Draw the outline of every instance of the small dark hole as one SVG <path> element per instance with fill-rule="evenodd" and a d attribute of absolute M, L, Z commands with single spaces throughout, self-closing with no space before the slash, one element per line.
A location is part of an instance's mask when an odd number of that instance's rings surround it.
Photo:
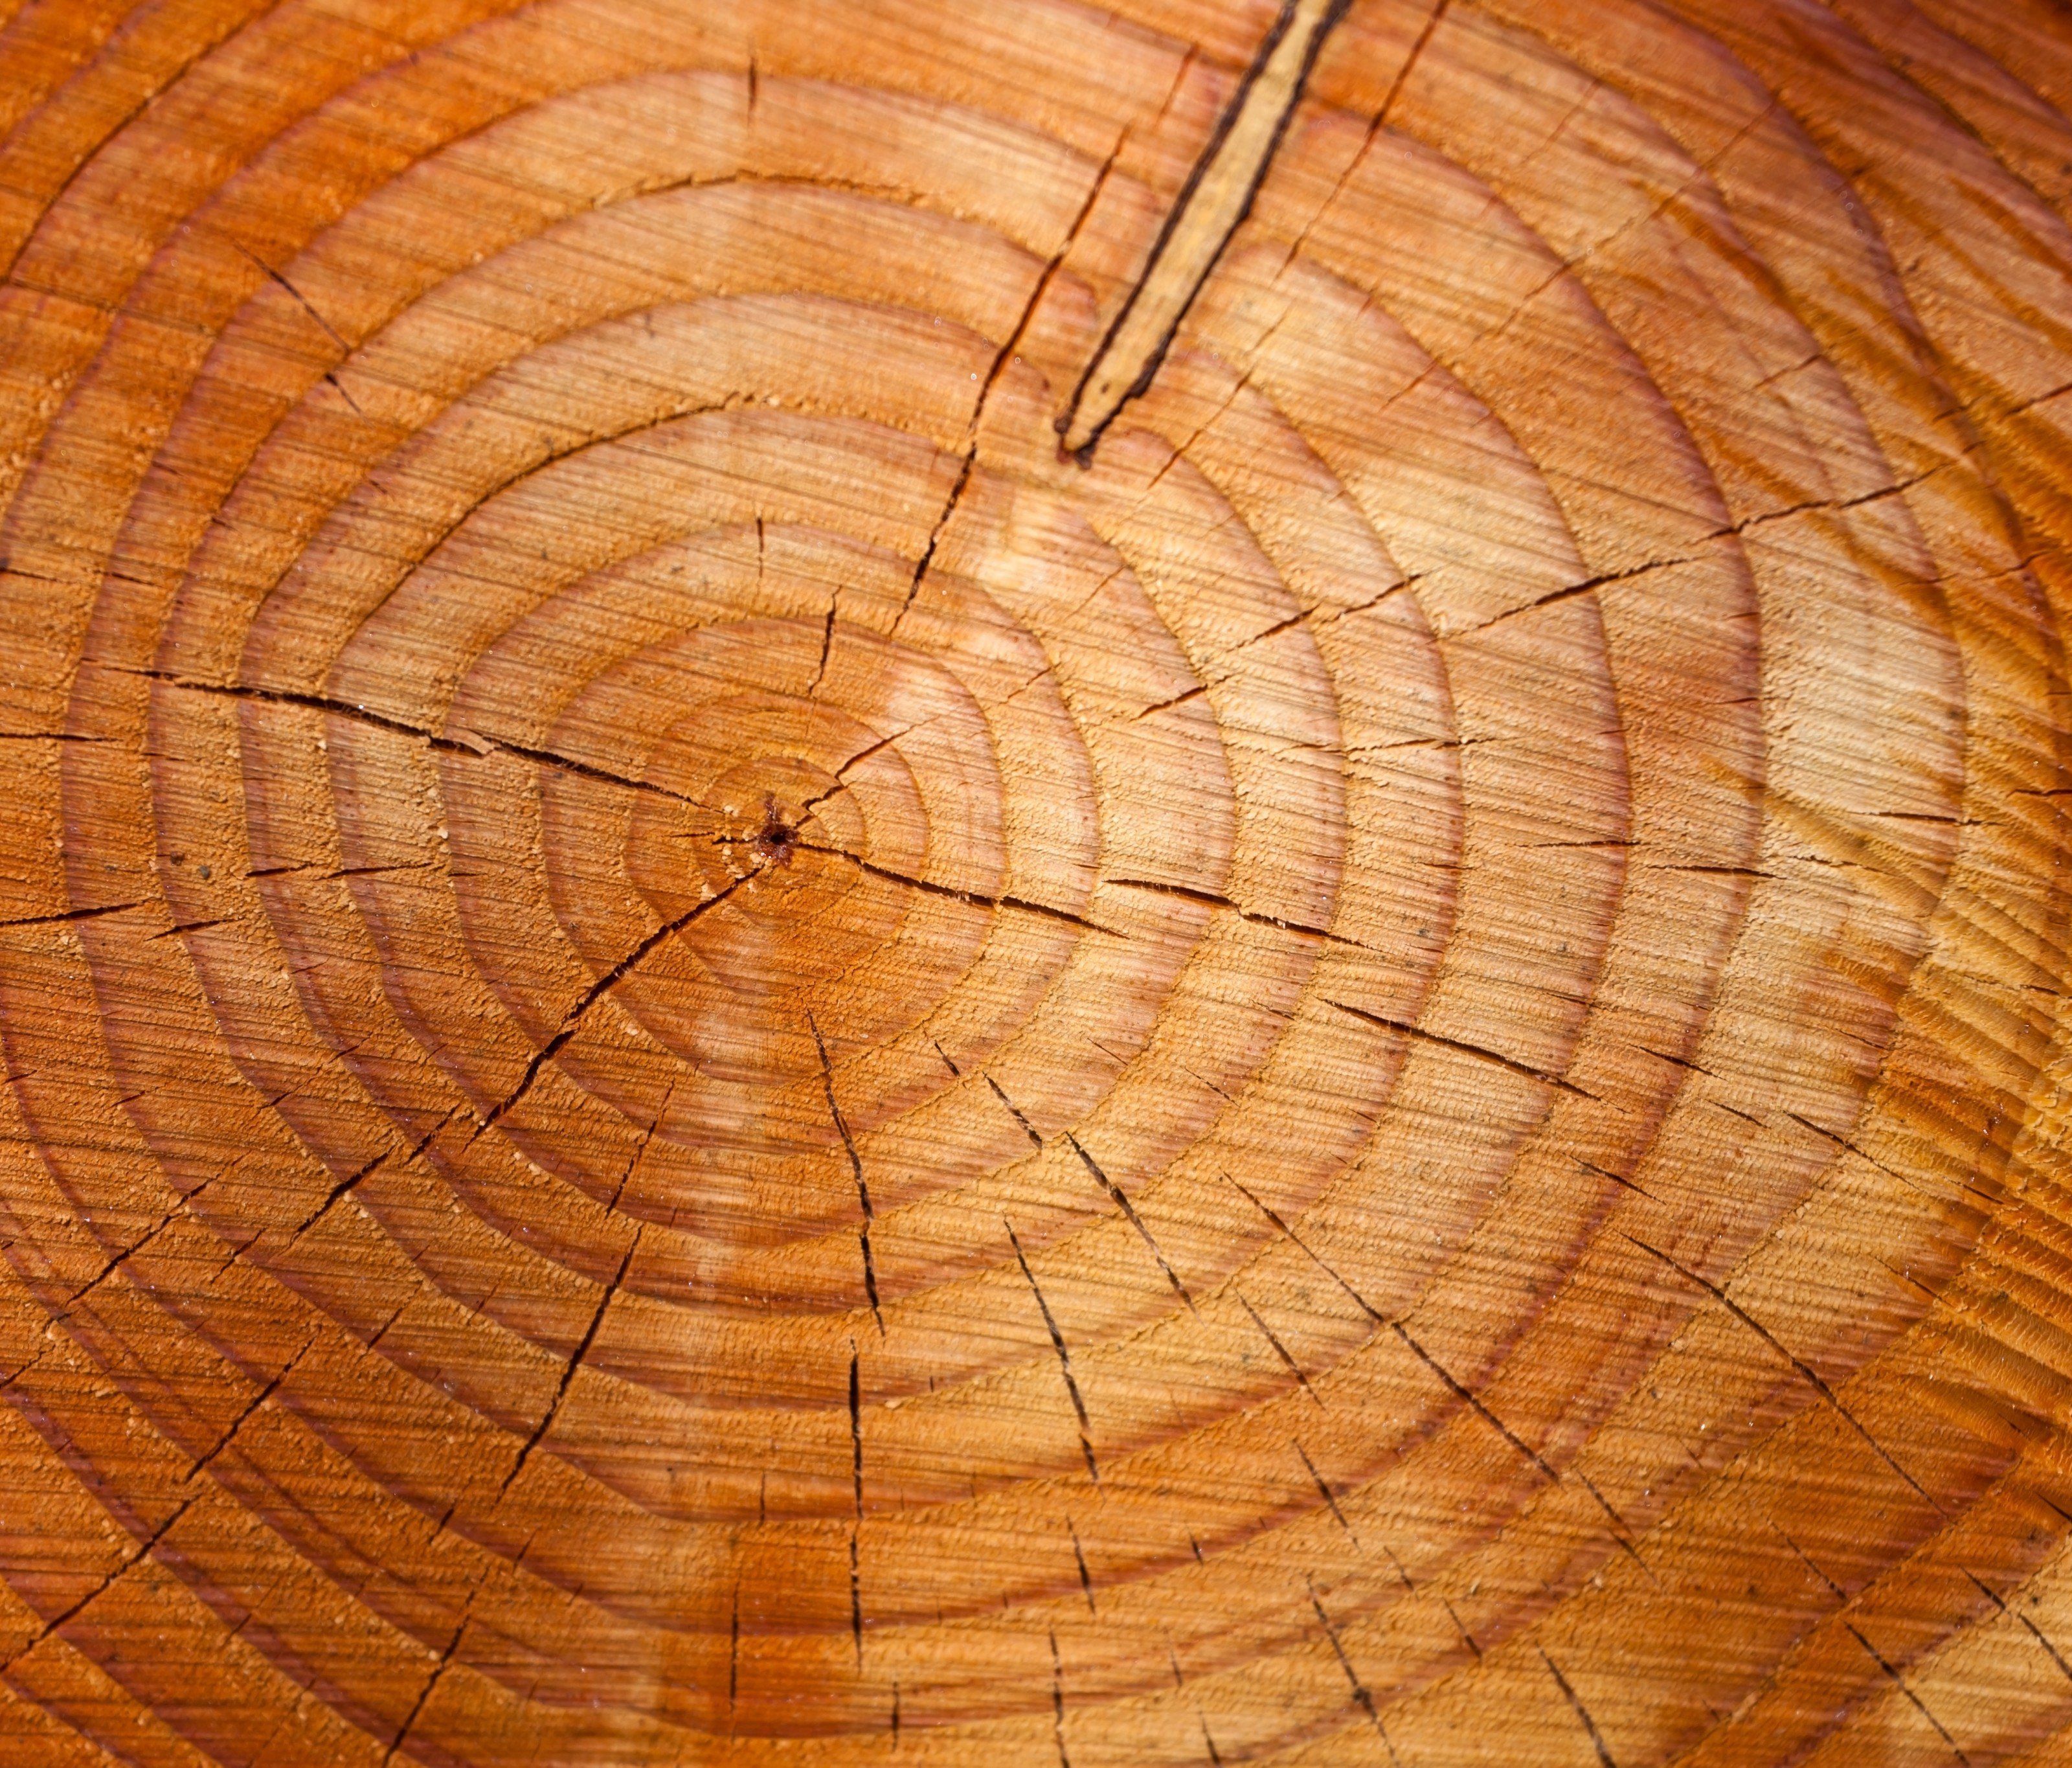
<path fill-rule="evenodd" d="M 766 817 L 752 844 L 761 858 L 782 864 L 788 864 L 798 838 L 798 831 L 778 816 L 774 803 L 766 803 Z"/>

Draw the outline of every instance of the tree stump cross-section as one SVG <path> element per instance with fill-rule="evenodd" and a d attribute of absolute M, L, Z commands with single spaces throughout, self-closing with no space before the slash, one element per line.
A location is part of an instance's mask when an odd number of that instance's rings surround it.
<path fill-rule="evenodd" d="M 2072 21 L 2051 0 L 5 0 L 0 10 L 0 1768 L 1183 1768 L 2072 1766 L 2072 1112 L 2066 806 L 2072 804 Z"/>

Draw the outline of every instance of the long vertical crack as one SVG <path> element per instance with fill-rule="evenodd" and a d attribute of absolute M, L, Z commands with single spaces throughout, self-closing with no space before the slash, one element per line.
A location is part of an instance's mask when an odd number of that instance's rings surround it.
<path fill-rule="evenodd" d="M 858 1233 L 867 1301 L 881 1337 L 886 1334 L 880 1303 L 870 1234 L 874 1212 L 861 1160 L 851 1132 L 837 1101 L 833 1088 L 831 1062 L 824 1038 L 810 1011 L 806 1018 L 819 1055 L 825 1099 L 832 1121 L 847 1152 L 858 1197 L 862 1220 Z"/>
<path fill-rule="evenodd" d="M 852 1629 L 855 1651 L 859 1667 L 862 1659 L 863 1626 L 860 1568 L 860 1530 L 864 1512 L 864 1452 L 861 1425 L 860 1355 L 853 1348 L 849 1374 L 848 1400 L 852 1443 L 854 1517 L 849 1533 L 849 1568 Z"/>
<path fill-rule="evenodd" d="M 1065 1738 L 1064 1700 L 1063 1685 L 1062 1662 L 1054 1632 L 1049 1635 L 1053 1673 L 1052 1690 L 1054 1741 L 1062 1768 L 1071 1768 Z"/>
<path fill-rule="evenodd" d="M 462 1606 L 462 1614 L 408 1714 L 381 1757 L 382 1768 L 388 1768 L 402 1750 L 455 1655 L 471 1618 L 475 1591 L 472 1588 Z"/>

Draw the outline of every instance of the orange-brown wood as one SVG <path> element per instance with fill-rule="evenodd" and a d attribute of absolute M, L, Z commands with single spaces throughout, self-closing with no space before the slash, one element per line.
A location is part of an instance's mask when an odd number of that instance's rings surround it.
<path fill-rule="evenodd" d="M 0 1766 L 847 1768 L 2072 1765 L 2072 17 L 2045 0 L 0 0 Z"/>

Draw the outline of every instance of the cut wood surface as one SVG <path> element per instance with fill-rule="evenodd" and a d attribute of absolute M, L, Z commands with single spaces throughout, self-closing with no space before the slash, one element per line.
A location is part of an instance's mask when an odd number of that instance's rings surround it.
<path fill-rule="evenodd" d="M 2041 0 L 0 0 L 0 1768 L 849 1768 L 2072 1766 L 2072 12 Z"/>

